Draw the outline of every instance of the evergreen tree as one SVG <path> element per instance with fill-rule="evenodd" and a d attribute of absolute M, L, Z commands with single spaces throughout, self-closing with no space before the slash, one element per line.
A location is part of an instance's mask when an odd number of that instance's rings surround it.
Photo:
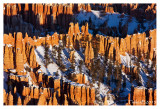
<path fill-rule="evenodd" d="M 90 16 L 89 18 L 89 24 L 93 23 L 92 22 L 92 20 Z"/>
<path fill-rule="evenodd" d="M 77 75 L 73 73 L 72 75 L 71 73 L 71 76 L 70 80 L 76 82 L 78 81 L 76 76 Z"/>
<path fill-rule="evenodd" d="M 134 79 L 134 74 L 133 69 L 134 68 L 130 67 L 130 82 L 132 83 Z"/>
<path fill-rule="evenodd" d="M 58 54 L 57 60 L 57 64 L 60 65 L 61 59 L 61 50 L 60 46 L 57 50 Z"/>
<path fill-rule="evenodd" d="M 62 47 L 60 45 L 57 50 L 58 54 L 58 58 L 56 59 L 57 63 L 57 64 L 59 67 L 62 72 L 65 68 L 66 68 L 62 61 L 61 53 L 62 55 L 61 51 L 62 53 Z"/>
<path fill-rule="evenodd" d="M 99 32 L 98 31 L 97 29 L 93 29 L 93 36 L 97 36 L 95 35 Z"/>
<path fill-rule="evenodd" d="M 116 49 L 114 47 L 113 52 L 113 62 L 115 65 L 115 61 L 116 59 L 115 60 L 116 56 Z"/>
<path fill-rule="evenodd" d="M 116 86 L 119 87 L 115 90 L 119 92 L 120 88 L 121 88 L 122 78 L 122 74 L 120 66 L 116 60 L 115 64 L 116 63 L 115 73 L 116 81 Z"/>
<path fill-rule="evenodd" d="M 104 65 L 101 69 L 100 67 L 99 78 L 99 82 L 103 82 L 102 83 L 104 82 L 104 78 L 106 70 L 106 66 Z"/>
<path fill-rule="evenodd" d="M 61 61 L 61 63 L 59 67 L 61 71 L 65 70 L 66 67 L 65 66 Z"/>
<path fill-rule="evenodd" d="M 44 49 L 45 49 L 44 55 L 45 63 L 45 64 L 46 69 L 48 65 L 51 61 L 50 62 L 49 51 L 49 46 L 45 43 Z"/>
<path fill-rule="evenodd" d="M 147 84 L 147 88 L 153 88 L 153 83 L 151 77 L 148 76 Z"/>
<path fill-rule="evenodd" d="M 55 74 L 55 76 L 59 76 L 58 69 Z"/>
<path fill-rule="evenodd" d="M 112 64 L 110 60 L 109 63 L 107 74 L 107 84 L 110 85 L 110 83 L 112 72 Z"/>
<path fill-rule="evenodd" d="M 141 67 L 140 66 L 141 56 L 141 51 L 140 49 L 138 53 L 137 66 Z"/>
<path fill-rule="evenodd" d="M 57 50 L 56 46 L 52 46 L 51 56 L 52 60 L 56 57 L 56 48 Z"/>
<path fill-rule="evenodd" d="M 135 75 L 135 78 L 139 86 L 141 85 L 140 80 L 139 73 L 140 75 L 140 67 L 138 65 L 137 72 Z"/>
<path fill-rule="evenodd" d="M 71 44 L 70 41 L 71 40 L 69 36 L 69 40 L 67 46 L 69 48 Z"/>
<path fill-rule="evenodd" d="M 66 47 L 66 35 L 64 35 L 62 39 L 63 45 L 63 47 Z"/>
<path fill-rule="evenodd" d="M 156 57 L 153 57 L 152 60 L 152 66 L 151 67 L 152 71 L 156 71 Z"/>
<path fill-rule="evenodd" d="M 99 77 L 101 70 L 100 72 L 101 66 L 100 59 L 96 59 L 95 62 L 95 66 L 96 64 L 95 68 L 94 73 L 95 71 L 95 77 L 93 78 L 97 79 Z"/>
<path fill-rule="evenodd" d="M 78 52 L 79 50 L 80 44 L 79 46 L 79 41 L 76 39 L 74 43 L 74 47 Z"/>
<path fill-rule="evenodd" d="M 152 79 L 155 84 L 156 82 L 156 77 L 157 79 L 156 72 L 155 70 L 153 73 Z"/>
<path fill-rule="evenodd" d="M 134 62 L 135 60 L 135 49 L 133 47 L 132 54 L 134 57 Z"/>
<path fill-rule="evenodd" d="M 82 73 L 82 69 L 83 61 L 81 59 L 79 62 L 79 69 L 80 73 Z"/>
<path fill-rule="evenodd" d="M 89 75 L 92 76 L 94 75 L 95 68 L 94 59 L 91 61 L 91 64 L 90 71 Z"/>
<path fill-rule="evenodd" d="M 122 34 L 122 20 L 120 20 L 118 30 L 119 28 L 119 33 Z"/>
<path fill-rule="evenodd" d="M 70 68 L 74 70 L 75 70 L 75 57 L 73 52 L 72 57 L 72 59 Z"/>
<path fill-rule="evenodd" d="M 148 50 L 146 54 L 147 66 L 147 71 L 149 67 L 149 63 L 150 55 Z"/>
<path fill-rule="evenodd" d="M 126 87 L 126 78 L 124 76 L 123 83 L 123 89 L 127 88 Z"/>
<path fill-rule="evenodd" d="M 119 80 L 118 79 L 117 83 L 116 87 L 117 85 L 116 90 L 115 92 L 118 93 L 120 91 L 121 87 L 121 81 Z"/>

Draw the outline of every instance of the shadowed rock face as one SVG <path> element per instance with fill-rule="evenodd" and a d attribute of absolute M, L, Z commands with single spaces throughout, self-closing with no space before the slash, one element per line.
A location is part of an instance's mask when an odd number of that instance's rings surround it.
<path fill-rule="evenodd" d="M 109 13 L 119 12 L 133 16 L 140 21 L 143 17 L 139 15 L 144 15 L 143 19 L 151 20 L 155 19 L 156 15 L 156 4 L 151 4 L 146 6 L 139 4 L 120 4 L 122 5 L 114 4 L 65 4 L 4 4 L 4 25 L 5 25 L 3 38 L 3 42 L 4 46 L 3 53 L 4 62 L 3 65 L 4 71 L 7 75 L 7 91 L 5 88 L 3 91 L 4 98 L 3 99 L 3 104 L 6 105 L 97 105 L 96 98 L 96 89 L 90 85 L 90 81 L 86 81 L 87 75 L 81 72 L 75 74 L 75 76 L 71 74 L 72 82 L 64 81 L 62 77 L 58 78 L 54 75 L 48 75 L 43 72 L 38 62 L 36 52 L 35 53 L 36 48 L 44 45 L 57 47 L 61 46 L 60 42 L 63 42 L 63 48 L 71 49 L 68 53 L 67 61 L 72 63 L 74 59 L 74 55 L 77 55 L 78 52 L 82 52 L 81 57 L 85 57 L 82 60 L 87 69 L 90 70 L 92 61 L 93 61 L 97 52 L 98 56 L 110 58 L 121 66 L 121 70 L 127 75 L 129 75 L 131 71 L 136 75 L 138 67 L 131 68 L 126 65 L 122 64 L 121 56 L 133 55 L 138 57 L 140 54 L 140 60 L 145 61 L 147 58 L 151 60 L 156 60 L 157 55 L 156 52 L 156 29 L 150 30 L 147 32 L 139 33 L 131 35 L 128 35 L 124 38 L 108 36 L 99 35 L 99 34 L 94 35 L 89 32 L 89 23 L 86 23 L 79 28 L 79 23 L 75 23 L 73 16 L 74 14 L 79 13 L 81 8 L 89 12 L 93 9 L 98 10 L 102 10 Z M 128 95 L 128 103 L 125 105 L 156 105 L 156 89 L 146 89 L 142 88 L 134 87 Z M 62 32 L 58 32 L 60 33 L 55 32 L 51 35 L 48 34 L 44 35 L 40 35 L 42 30 L 44 33 L 44 29 L 51 29 L 55 31 L 57 30 L 57 24 L 61 27 Z M 104 105 L 109 105 L 108 96 L 104 96 L 103 101 L 102 99 Z M 69 32 L 63 32 L 64 28 Z M 37 30 L 33 30 L 34 27 Z"/>

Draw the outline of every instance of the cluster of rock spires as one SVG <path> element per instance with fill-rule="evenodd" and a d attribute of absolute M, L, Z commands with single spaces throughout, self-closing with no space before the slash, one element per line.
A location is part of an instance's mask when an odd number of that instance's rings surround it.
<path fill-rule="evenodd" d="M 26 22 L 30 23 L 34 25 L 36 29 L 39 29 L 41 25 L 42 26 L 45 28 L 49 28 L 50 29 L 55 30 L 56 26 L 57 25 L 62 26 L 60 27 L 67 28 L 68 30 L 69 24 L 73 19 L 73 17 L 72 19 L 73 13 L 77 13 L 80 12 L 80 8 L 83 7 L 79 4 L 29 4 L 25 3 L 27 4 L 4 4 L 4 19 L 5 24 L 12 24 L 12 26 L 17 25 L 18 21 L 23 18 L 25 22 Z M 87 4 L 86 8 L 88 6 Z M 31 28 L 30 26 L 29 28 Z"/>
<path fill-rule="evenodd" d="M 8 34 L 4 34 L 4 44 L 10 44 L 11 46 L 11 47 L 7 45 L 5 46 L 4 47 L 4 69 L 16 69 L 17 73 L 19 73 L 23 71 L 24 71 L 24 64 L 27 62 L 30 66 L 31 68 L 35 68 L 39 65 L 38 64 L 36 61 L 36 57 L 34 51 L 34 47 L 27 43 L 28 41 L 32 41 L 35 42 L 31 39 L 33 38 L 28 38 L 28 37 L 27 33 L 26 36 L 23 40 L 22 35 L 22 33 L 20 32 L 19 31 L 16 35 L 15 33 L 13 37 L 12 34 L 6 35 Z"/>
<path fill-rule="evenodd" d="M 115 37 L 98 35 L 94 36 L 88 32 L 89 28 L 87 23 L 80 28 L 78 23 L 70 23 L 72 20 L 72 14 L 80 12 L 81 7 L 88 12 L 97 7 L 97 4 L 89 5 L 91 4 L 4 4 L 4 22 L 7 26 L 4 29 L 10 32 L 9 28 L 11 24 L 13 29 L 14 27 L 17 31 L 11 31 L 11 33 L 3 35 L 4 47 L 3 52 L 4 58 L 4 62 L 3 66 L 4 70 L 8 75 L 8 90 L 4 89 L 3 93 L 4 97 L 4 105 L 97 105 L 95 102 L 95 89 L 84 84 L 87 82 L 85 74 L 76 74 L 75 81 L 73 81 L 77 83 L 67 82 L 62 79 L 64 78 L 56 78 L 56 77 L 44 74 L 40 69 L 40 66 L 36 60 L 35 49 L 37 47 L 45 44 L 54 46 L 59 44 L 61 40 L 66 40 L 65 47 L 67 48 L 74 49 L 78 51 L 82 48 L 84 49 L 84 61 L 87 67 L 90 68 L 90 64 L 95 57 L 95 53 L 94 49 L 98 47 L 98 53 L 102 56 L 108 53 L 108 57 L 111 57 L 121 65 L 121 56 L 125 56 L 126 53 L 131 54 L 137 56 L 141 53 L 141 60 L 144 61 L 148 52 L 149 56 L 149 60 L 156 60 L 156 29 L 151 30 L 147 33 L 141 33 L 130 35 L 128 35 L 124 38 Z M 144 15 L 145 13 L 145 18 L 150 20 L 156 18 L 156 5 L 154 4 L 148 5 L 148 7 L 141 7 L 137 4 L 125 4 L 121 5 L 115 4 L 98 4 L 99 8 L 101 8 L 106 12 L 112 13 L 121 10 L 120 13 L 126 13 L 130 15 L 134 16 L 139 19 L 139 15 Z M 142 88 L 138 88 L 134 87 L 128 97 L 128 103 L 125 105 L 156 105 L 156 89 L 151 89 L 147 90 Z M 33 24 L 37 29 L 41 26 L 45 28 L 50 28 L 54 30 L 57 24 L 65 28 L 68 28 L 68 34 L 59 34 L 55 32 L 53 35 L 47 35 L 44 37 L 29 37 L 32 32 L 32 26 L 29 24 L 20 25 L 22 24 L 22 18 L 26 22 Z M 128 66 L 122 65 L 122 71 L 126 73 L 130 72 L 130 68 Z M 104 105 L 108 105 L 108 99 L 106 95 L 104 98 Z M 70 52 L 70 61 L 72 61 L 74 50 Z M 27 65 L 31 69 L 25 69 Z M 136 74 L 136 67 L 133 69 Z M 18 30 L 16 25 L 19 25 Z"/>
<path fill-rule="evenodd" d="M 21 32 L 15 33 L 12 37 L 12 34 L 4 34 L 4 71 L 9 73 L 13 73 L 16 75 L 10 75 L 9 77 L 12 82 L 12 85 L 16 87 L 17 91 L 18 95 L 23 95 L 19 98 L 16 94 L 15 95 L 16 91 L 11 91 L 7 94 L 4 90 L 4 104 L 8 105 L 15 104 L 37 104 L 41 105 L 50 104 L 63 104 L 65 105 L 70 104 L 74 104 L 85 105 L 94 104 L 95 96 L 95 92 L 94 88 L 91 88 L 83 86 L 75 86 L 71 84 L 67 83 L 60 84 L 61 79 L 55 79 L 51 76 L 45 75 L 42 73 L 37 73 L 40 71 L 38 70 L 39 66 L 36 60 L 36 56 L 34 52 L 34 48 L 42 44 L 46 43 L 50 45 L 58 45 L 60 40 L 62 40 L 66 35 L 66 43 L 67 41 L 66 47 L 74 47 L 74 45 L 79 46 L 74 48 L 84 47 L 86 45 L 84 54 L 85 60 L 86 65 L 88 65 L 94 57 L 94 52 L 92 44 L 93 39 L 92 35 L 87 32 L 88 25 L 82 26 L 81 31 L 83 32 L 80 32 L 78 24 L 71 23 L 69 29 L 68 34 L 59 34 L 55 33 L 51 36 L 47 35 L 47 36 L 42 38 L 38 38 L 34 37 L 33 39 L 26 34 L 24 38 Z M 108 36 L 105 37 L 101 35 L 96 36 L 99 40 L 99 51 L 98 51 L 100 55 L 104 55 L 106 51 L 111 57 L 115 56 L 115 59 L 121 64 L 120 55 L 125 55 L 125 52 L 132 54 L 134 48 L 135 51 L 135 55 L 138 55 L 137 51 L 141 50 L 145 53 L 149 52 L 150 59 L 156 58 L 156 50 L 155 52 L 156 44 L 156 29 L 149 32 L 149 36 L 150 37 L 146 38 L 146 33 L 139 34 L 127 35 L 126 38 L 121 38 L 115 37 L 115 38 Z M 37 69 L 36 72 L 31 71 L 29 72 L 32 79 L 32 83 L 42 87 L 36 88 L 30 87 L 27 85 L 28 81 L 28 77 L 25 77 L 27 71 L 24 70 L 24 65 L 26 63 L 33 69 Z M 85 75 L 77 74 L 77 82 L 81 84 L 85 84 Z M 12 99 L 8 99 L 16 96 L 18 98 L 14 98 L 17 102 Z M 23 94 L 24 90 L 28 90 L 27 94 Z M 124 65 L 124 72 L 128 71 Z M 17 69 L 14 73 L 11 69 Z M 58 92 L 52 92 L 52 89 L 56 90 Z M 58 98 L 55 98 L 56 93 L 58 94 Z M 48 94 L 48 97 L 45 97 L 45 93 Z M 79 44 L 73 44 L 77 41 Z M 22 75 L 22 77 L 18 77 L 18 75 Z M 136 99 L 134 96 L 132 100 Z M 142 56 L 142 60 L 145 58 Z M 10 100 L 12 101 L 7 101 L 7 99 Z M 133 95 L 135 95 L 133 91 Z M 34 99 L 33 101 L 30 99 Z M 105 102 L 104 104 L 106 104 L 106 100 Z M 57 100 L 59 99 L 62 101 Z"/>
<path fill-rule="evenodd" d="M 156 101 L 157 103 L 156 98 L 156 90 L 151 89 L 147 89 L 140 87 L 132 87 L 131 94 L 129 92 L 128 97 L 128 103 L 125 105 L 156 105 Z"/>
<path fill-rule="evenodd" d="M 145 6 L 147 5 L 141 4 L 91 4 L 93 5 L 87 4 L 39 4 L 29 4 L 25 3 L 27 4 L 4 4 L 3 9 L 5 10 L 3 11 L 4 17 L 4 22 L 5 24 L 4 29 L 6 33 L 13 32 L 23 31 L 23 33 L 27 32 L 30 36 L 31 33 L 30 33 L 33 29 L 32 25 L 38 30 L 42 31 L 43 30 L 41 27 L 55 31 L 57 30 L 57 26 L 58 24 L 61 28 L 62 27 L 61 31 L 67 31 L 69 27 L 69 23 L 74 21 L 73 15 L 77 13 L 79 13 L 81 8 L 87 12 L 91 12 L 92 9 L 103 10 L 104 10 L 104 12 L 112 13 L 117 12 L 127 14 L 134 17 L 139 21 L 141 21 L 142 17 L 143 19 L 152 20 L 156 18 L 156 4 L 152 4 Z M 29 23 L 31 24 L 24 23 L 22 22 L 24 21 Z M 37 34 L 39 33 L 34 33 Z"/>
<path fill-rule="evenodd" d="M 39 73 L 39 75 L 37 79 L 37 85 L 38 83 L 39 87 L 28 86 L 27 81 L 28 83 L 28 77 L 20 77 L 17 75 L 9 75 L 9 81 L 13 82 L 12 83 L 12 87 L 15 87 L 8 92 L 10 93 L 8 93 L 4 90 L 3 95 L 4 93 L 4 105 L 94 105 L 95 97 L 95 89 L 93 88 L 87 87 L 84 85 L 78 85 L 67 82 L 63 82 L 63 80 L 61 79 L 57 79 L 51 76 L 45 75 L 41 73 Z M 81 79 L 82 78 L 78 78 L 81 75 L 77 75 L 77 79 Z M 77 81 L 82 82 L 81 80 L 79 80 Z M 86 81 L 84 80 L 83 80 L 84 83 Z M 47 79 L 47 80 L 44 79 L 48 78 Z"/>
<path fill-rule="evenodd" d="M 58 96 L 59 94 L 60 99 L 65 98 L 64 105 L 70 104 L 74 104 L 85 105 L 94 104 L 95 96 L 94 92 L 95 90 L 88 87 L 82 86 L 75 86 L 71 84 L 67 83 L 64 83 L 61 87 L 59 83 L 63 80 L 57 79 L 53 80 L 52 76 L 45 75 L 42 73 L 36 73 L 40 70 L 38 70 L 39 66 L 36 61 L 36 57 L 34 51 L 34 47 L 39 46 L 43 43 L 46 43 L 53 46 L 59 44 L 59 38 L 60 40 L 63 35 L 58 35 L 56 32 L 53 36 L 49 36 L 42 38 L 37 39 L 34 37 L 35 38 L 28 37 L 27 32 L 25 35 L 24 39 L 22 38 L 22 34 L 23 33 L 19 32 L 14 34 L 14 36 L 11 35 L 13 34 L 6 35 L 8 34 L 4 34 L 4 71 L 9 73 L 13 73 L 16 75 L 9 75 L 9 80 L 7 81 L 11 81 L 12 85 L 12 87 L 15 86 L 14 90 L 14 95 L 12 92 L 13 92 L 11 89 L 9 94 L 4 91 L 4 103 L 5 105 L 22 104 L 24 105 L 29 104 L 34 104 L 43 105 L 47 104 L 52 105 L 63 104 L 63 101 L 57 101 L 58 98 L 54 98 L 56 97 L 56 91 L 54 93 L 52 97 L 50 94 L 53 92 L 50 92 L 51 90 L 57 90 Z M 35 85 L 43 85 L 39 88 L 28 87 L 27 82 L 28 84 L 28 77 L 25 76 L 27 72 L 27 71 L 24 70 L 24 64 L 27 64 L 26 63 L 33 69 L 37 69 L 35 73 L 31 71 L 29 72 L 32 79 L 32 83 Z M 77 83 L 84 84 L 85 82 L 85 75 L 79 74 L 76 75 L 77 79 Z M 43 94 L 47 93 L 49 98 L 46 98 Z M 17 69 L 14 73 L 11 69 Z M 14 97 L 14 100 L 18 100 L 19 101 L 13 101 L 13 99 L 9 99 Z M 60 96 L 60 94 L 64 94 L 61 97 Z M 17 96 L 17 94 L 23 96 Z M 81 96 L 81 91 L 82 93 L 82 99 Z M 25 95 L 26 91 L 27 89 L 27 95 L 26 93 Z M 62 88 L 62 91 L 59 90 Z M 15 89 L 16 89 L 18 90 L 16 92 Z M 49 99 L 49 102 L 46 101 Z M 20 77 L 17 75 L 21 75 Z M 44 79 L 47 78 L 47 80 Z M 38 102 L 35 101 L 38 100 Z M 39 91 L 42 90 L 44 91 Z M 53 96 L 53 100 L 52 99 Z"/>
<path fill-rule="evenodd" d="M 154 3 L 146 5 L 142 4 L 132 4 L 134 3 L 126 4 L 116 4 L 108 3 L 110 4 L 105 4 L 99 3 L 101 4 L 93 4 L 93 6 L 91 8 L 95 10 L 101 10 L 99 9 L 106 11 L 104 12 L 112 13 L 117 12 L 127 14 L 133 16 L 138 19 L 143 19 L 141 18 L 145 19 L 143 18 L 150 20 L 152 20 L 156 18 L 156 4 Z"/>
<path fill-rule="evenodd" d="M 55 33 L 51 36 L 47 35 L 47 36 L 42 38 L 38 38 L 34 37 L 35 38 L 28 37 L 27 32 L 25 35 L 24 40 L 22 37 L 22 33 L 18 32 L 19 33 L 14 33 L 13 37 L 12 34 L 4 34 L 4 44 L 11 44 L 13 47 L 4 46 L 4 68 L 7 69 L 12 68 L 16 68 L 22 70 L 23 70 L 22 62 L 23 63 L 28 62 L 33 69 L 39 65 L 35 62 L 36 58 L 34 52 L 34 47 L 39 46 L 42 44 L 46 43 L 53 46 L 59 44 L 59 40 L 62 40 L 66 35 L 66 47 L 73 48 L 73 47 L 78 50 L 78 48 L 86 46 L 84 56 L 85 54 L 85 63 L 87 64 L 91 62 L 91 61 L 94 57 L 94 53 L 91 41 L 92 41 L 93 37 L 92 35 L 88 33 L 88 25 L 87 23 L 84 27 L 83 25 L 81 29 L 82 32 L 80 32 L 78 23 L 74 25 L 73 23 L 70 23 L 68 34 L 59 34 Z M 95 43 L 99 44 L 99 54 L 104 55 L 106 51 L 109 55 L 109 57 L 113 57 L 114 53 L 116 55 L 115 58 L 119 63 L 120 61 L 120 55 L 121 55 L 125 56 L 125 52 L 138 56 L 138 53 L 141 52 L 141 55 L 147 54 L 148 51 L 149 53 L 149 59 L 152 60 L 157 57 L 156 56 L 156 29 L 149 31 L 149 37 L 146 37 L 146 33 L 140 33 L 131 35 L 127 35 L 126 38 L 113 37 L 107 36 L 105 37 L 101 35 L 96 35 L 96 37 L 100 39 L 99 43 L 98 41 Z M 145 56 L 141 56 L 141 60 L 144 60 Z M 15 61 L 16 65 L 14 66 L 13 62 L 14 63 Z"/>

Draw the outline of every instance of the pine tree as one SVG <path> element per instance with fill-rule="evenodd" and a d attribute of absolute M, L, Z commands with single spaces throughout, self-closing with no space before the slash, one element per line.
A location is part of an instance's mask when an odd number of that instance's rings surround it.
<path fill-rule="evenodd" d="M 108 51 L 109 51 L 106 45 L 106 48 L 104 56 L 104 64 L 106 64 L 107 66 L 108 60 L 108 53 L 109 55 Z"/>
<path fill-rule="evenodd" d="M 56 55 L 56 46 L 52 46 L 51 56 L 52 60 L 57 56 Z M 52 62 L 53 62 L 54 61 L 52 61 Z"/>
<path fill-rule="evenodd" d="M 66 67 L 65 66 L 63 63 L 62 61 L 59 67 L 61 71 L 64 71 Z"/>
<path fill-rule="evenodd" d="M 101 66 L 100 59 L 96 59 L 95 63 L 96 67 L 95 65 L 95 71 L 94 69 L 95 73 L 95 77 L 93 78 L 97 79 L 98 76 L 99 78 L 100 70 Z"/>
<path fill-rule="evenodd" d="M 76 39 L 74 43 L 74 47 L 78 52 L 79 50 L 79 45 L 80 47 L 79 42 L 77 39 Z"/>
<path fill-rule="evenodd" d="M 71 76 L 70 80 L 76 82 L 78 81 L 76 76 L 77 75 L 73 73 L 72 75 L 71 73 Z"/>
<path fill-rule="evenodd" d="M 134 68 L 130 67 L 130 82 L 132 83 L 134 79 L 134 74 L 133 69 Z"/>
<path fill-rule="evenodd" d="M 61 58 L 62 60 L 61 53 L 62 55 L 61 51 L 61 47 L 59 46 L 57 51 L 58 53 L 57 63 L 59 66 L 62 62 L 62 61 Z"/>
<path fill-rule="evenodd" d="M 118 93 L 121 88 L 122 76 L 122 74 L 120 66 L 117 61 L 115 61 L 115 65 L 116 65 L 114 72 L 115 72 L 114 75 L 116 80 L 115 80 L 117 88 L 116 90 Z"/>
<path fill-rule="evenodd" d="M 82 73 L 82 69 L 83 61 L 81 59 L 79 62 L 79 69 L 80 73 Z"/>
<path fill-rule="evenodd" d="M 62 53 L 62 47 L 60 45 L 57 50 L 58 54 L 57 63 L 58 66 L 59 64 L 59 68 L 61 71 L 65 70 L 66 67 L 65 66 L 62 61 L 61 53 L 62 55 L 61 51 Z"/>
<path fill-rule="evenodd" d="M 141 51 L 140 49 L 138 53 L 137 66 L 141 67 L 140 66 L 141 56 Z"/>
<path fill-rule="evenodd" d="M 68 41 L 69 39 L 67 46 L 69 48 L 71 44 L 70 41 L 70 39 L 71 41 L 70 36 L 67 37 L 69 37 Z"/>
<path fill-rule="evenodd" d="M 66 47 L 66 35 L 64 35 L 62 39 L 63 45 L 63 47 Z"/>
<path fill-rule="evenodd" d="M 112 64 L 110 60 L 109 63 L 109 64 L 107 72 L 107 84 L 110 85 L 110 83 L 112 72 Z"/>
<path fill-rule="evenodd" d="M 153 57 L 152 60 L 152 66 L 151 67 L 152 71 L 155 71 L 156 69 L 156 57 Z"/>
<path fill-rule="evenodd" d="M 122 20 L 120 20 L 118 30 L 119 28 L 119 33 L 122 34 Z"/>
<path fill-rule="evenodd" d="M 106 66 L 105 65 L 100 69 L 99 76 L 99 82 L 102 82 L 103 84 L 105 75 L 106 70 Z"/>
<path fill-rule="evenodd" d="M 49 46 L 45 43 L 44 49 L 45 49 L 44 57 L 45 61 L 45 66 L 47 69 L 48 64 L 52 61 L 50 61 L 49 52 Z"/>
<path fill-rule="evenodd" d="M 90 16 L 89 19 L 89 25 L 92 25 L 92 20 Z"/>
<path fill-rule="evenodd" d="M 135 78 L 139 86 L 141 85 L 140 80 L 139 73 L 140 75 L 140 67 L 138 65 L 137 72 L 135 75 Z"/>
<path fill-rule="evenodd" d="M 153 83 L 151 77 L 148 76 L 147 84 L 147 88 L 153 88 Z"/>
<path fill-rule="evenodd" d="M 73 52 L 72 57 L 72 59 L 70 68 L 74 70 L 75 70 L 75 56 Z"/>
<path fill-rule="evenodd" d="M 93 48 L 94 52 L 94 59 L 97 59 L 98 55 L 98 44 L 96 42 L 95 46 L 97 46 Z M 96 39 L 95 39 L 96 41 L 98 40 Z"/>
<path fill-rule="evenodd" d="M 124 76 L 123 83 L 123 89 L 127 88 L 126 87 L 126 78 Z"/>
<path fill-rule="evenodd" d="M 116 62 L 115 72 L 115 76 L 117 80 L 120 79 L 121 79 L 121 70 L 120 66 L 116 60 L 115 64 Z"/>
<path fill-rule="evenodd" d="M 115 92 L 118 93 L 120 91 L 121 87 L 121 80 L 117 80 L 117 84 L 116 87 L 117 85 L 116 90 Z"/>
<path fill-rule="evenodd" d="M 135 60 L 135 48 L 133 48 L 132 53 L 132 54 L 134 57 L 134 62 Z"/>
<path fill-rule="evenodd" d="M 91 65 L 89 75 L 92 76 L 94 75 L 95 66 L 94 62 L 94 58 L 91 62 Z"/>
<path fill-rule="evenodd" d="M 58 69 L 55 74 L 55 76 L 59 76 Z"/>
<path fill-rule="evenodd" d="M 156 82 L 156 77 L 157 79 L 156 72 L 155 70 L 153 73 L 152 79 L 155 84 Z"/>
<path fill-rule="evenodd" d="M 113 62 L 115 65 L 115 61 L 116 59 L 115 60 L 116 56 L 116 49 L 114 47 L 113 52 Z"/>
<path fill-rule="evenodd" d="M 146 54 L 147 66 L 147 71 L 149 67 L 149 63 L 150 55 L 148 50 Z"/>

